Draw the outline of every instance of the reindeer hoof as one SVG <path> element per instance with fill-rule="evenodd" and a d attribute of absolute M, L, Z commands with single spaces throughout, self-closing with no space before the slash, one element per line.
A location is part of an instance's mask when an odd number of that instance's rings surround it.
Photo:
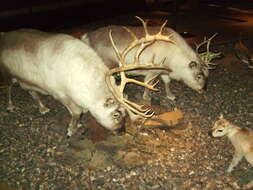
<path fill-rule="evenodd" d="M 151 97 L 148 95 L 143 95 L 143 99 L 148 102 L 152 101 L 151 100 Z"/>
<path fill-rule="evenodd" d="M 39 110 L 39 112 L 43 115 L 50 111 L 50 109 L 46 107 L 40 107 Z"/>
<path fill-rule="evenodd" d="M 43 115 L 50 111 L 50 109 L 46 107 L 40 107 L 39 110 L 42 115 Z"/>
<path fill-rule="evenodd" d="M 14 112 L 15 106 L 13 104 L 9 104 L 7 108 L 8 111 L 13 112 Z"/>
<path fill-rule="evenodd" d="M 68 129 L 67 133 L 67 137 L 71 137 L 73 135 L 73 131 Z"/>
<path fill-rule="evenodd" d="M 165 97 L 170 101 L 174 101 L 173 102 L 176 100 L 176 96 L 172 95 L 168 96 Z"/>
<path fill-rule="evenodd" d="M 230 175 L 232 171 L 232 169 L 227 169 L 226 172 L 227 175 Z"/>
<path fill-rule="evenodd" d="M 245 189 L 251 189 L 253 186 L 253 181 L 252 181 L 247 184 L 243 185 L 243 189 L 247 190 Z"/>

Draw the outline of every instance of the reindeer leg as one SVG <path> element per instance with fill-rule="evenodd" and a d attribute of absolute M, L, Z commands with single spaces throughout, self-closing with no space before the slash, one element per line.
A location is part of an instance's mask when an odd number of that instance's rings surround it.
<path fill-rule="evenodd" d="M 78 127 L 78 121 L 82 112 L 85 112 L 89 111 L 85 109 L 85 110 L 79 106 L 71 100 L 67 98 L 64 98 L 62 101 L 62 102 L 67 108 L 71 115 L 71 119 L 69 124 L 68 127 L 67 132 L 67 136 L 71 136 L 77 131 Z"/>
<path fill-rule="evenodd" d="M 231 173 L 231 172 L 236 165 L 237 167 L 237 165 L 242 158 L 243 158 L 243 154 L 239 152 L 235 152 L 231 163 L 230 164 L 228 170 L 227 168 L 227 173 Z"/>
<path fill-rule="evenodd" d="M 29 93 L 38 104 L 39 106 L 39 111 L 41 114 L 45 114 L 51 110 L 45 106 L 41 101 L 39 96 L 37 92 L 29 90 L 28 93 L 29 91 Z"/>
<path fill-rule="evenodd" d="M 7 110 L 12 112 L 13 110 L 14 112 L 15 107 L 12 101 L 12 99 L 11 92 L 13 83 L 11 83 L 8 87 L 8 103 Z"/>
<path fill-rule="evenodd" d="M 143 95 L 143 99 L 149 102 L 151 101 L 150 92 L 150 90 L 146 88 L 145 87 Z M 145 82 L 146 82 L 153 78 L 154 76 L 154 74 L 153 73 L 149 73 L 145 76 L 144 81 Z"/>
<path fill-rule="evenodd" d="M 169 76 L 170 75 L 166 75 L 164 74 L 162 75 L 161 76 L 161 77 L 165 85 L 166 97 L 168 99 L 172 101 L 173 101 L 177 98 L 175 96 L 171 91 L 169 87 L 170 82 L 171 80 Z"/>
<path fill-rule="evenodd" d="M 253 180 L 251 181 L 245 185 L 244 184 L 243 189 L 251 189 L 253 186 Z"/>

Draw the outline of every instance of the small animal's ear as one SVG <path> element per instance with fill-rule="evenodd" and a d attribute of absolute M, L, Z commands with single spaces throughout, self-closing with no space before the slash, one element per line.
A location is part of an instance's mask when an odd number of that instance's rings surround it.
<path fill-rule="evenodd" d="M 192 69 L 197 67 L 197 62 L 193 61 L 192 60 L 189 64 L 189 68 L 191 68 Z"/>
<path fill-rule="evenodd" d="M 104 106 L 107 107 L 111 107 L 115 105 L 116 103 L 114 99 L 112 98 L 108 98 L 105 103 Z"/>
<path fill-rule="evenodd" d="M 222 113 L 221 115 L 220 113 L 219 119 L 223 119 L 224 118 Z"/>

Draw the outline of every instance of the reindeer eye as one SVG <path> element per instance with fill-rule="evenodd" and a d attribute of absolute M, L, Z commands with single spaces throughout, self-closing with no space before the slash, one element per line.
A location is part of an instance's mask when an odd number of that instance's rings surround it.
<path fill-rule="evenodd" d="M 116 103 L 114 99 L 110 98 L 108 98 L 105 103 L 104 106 L 107 107 L 111 107 L 115 105 Z"/>
<path fill-rule="evenodd" d="M 120 111 L 115 111 L 112 116 L 113 116 L 114 119 L 120 119 L 122 114 L 121 113 Z"/>
<path fill-rule="evenodd" d="M 218 129 L 218 132 L 222 132 L 224 131 L 220 129 L 219 131 Z"/>
<path fill-rule="evenodd" d="M 192 69 L 196 67 L 197 67 L 197 62 L 193 61 L 192 60 L 189 64 L 189 67 Z"/>

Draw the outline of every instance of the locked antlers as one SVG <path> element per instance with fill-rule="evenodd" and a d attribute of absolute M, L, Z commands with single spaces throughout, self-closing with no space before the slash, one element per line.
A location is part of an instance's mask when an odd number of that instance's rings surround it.
<path fill-rule="evenodd" d="M 154 81 L 157 76 L 148 81 L 143 82 L 127 77 L 125 72 L 127 71 L 139 69 L 161 69 L 166 70 L 169 72 L 171 71 L 168 67 L 163 64 L 165 60 L 164 58 L 160 63 L 154 63 L 154 59 L 148 63 L 140 63 L 139 57 L 143 50 L 147 47 L 153 43 L 158 40 L 172 43 L 176 43 L 171 39 L 171 35 L 168 36 L 162 35 L 162 31 L 167 21 L 162 25 L 159 32 L 153 35 L 149 35 L 147 28 L 147 24 L 144 20 L 139 17 L 135 17 L 142 22 L 144 28 L 144 32 L 145 32 L 144 36 L 138 39 L 136 35 L 132 31 L 126 27 L 123 28 L 133 37 L 133 41 L 120 53 L 116 46 L 112 37 L 112 31 L 109 32 L 109 37 L 115 52 L 118 58 L 119 67 L 112 69 L 107 73 L 106 77 L 106 81 L 109 88 L 112 92 L 115 97 L 129 113 L 130 117 L 134 117 L 139 116 L 143 118 L 148 118 L 153 116 L 154 112 L 149 108 L 143 105 L 140 105 L 134 102 L 130 101 L 124 97 L 124 90 L 127 83 L 133 83 L 144 87 L 154 91 L 158 91 L 159 90 L 155 87 L 159 81 L 158 80 Z M 125 60 L 128 53 L 137 46 L 137 50 L 135 51 L 133 63 L 127 65 Z M 116 73 L 120 73 L 121 79 L 120 85 L 115 85 L 113 82 L 113 75 Z"/>
<path fill-rule="evenodd" d="M 209 69 L 213 69 L 215 68 L 217 64 L 211 62 L 212 59 L 216 58 L 221 56 L 221 53 L 220 52 L 216 53 L 210 51 L 210 44 L 212 40 L 217 34 L 216 32 L 215 34 L 208 39 L 205 37 L 203 42 L 200 42 L 202 43 L 196 45 L 196 53 L 198 53 L 202 59 L 203 60 L 203 64 Z M 206 52 L 200 53 L 198 52 L 200 47 L 206 44 Z"/>

